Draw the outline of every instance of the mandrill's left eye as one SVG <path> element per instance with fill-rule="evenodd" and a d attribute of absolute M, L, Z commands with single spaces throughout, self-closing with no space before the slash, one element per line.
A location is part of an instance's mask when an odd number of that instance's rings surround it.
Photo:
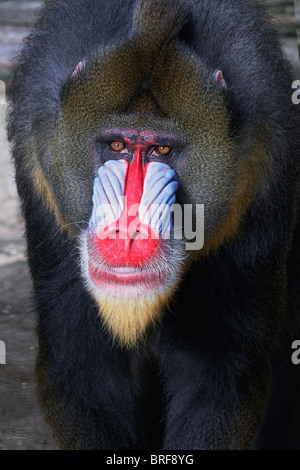
<path fill-rule="evenodd" d="M 153 150 L 151 156 L 156 156 L 165 157 L 170 155 L 172 150 L 169 146 L 156 146 Z"/>

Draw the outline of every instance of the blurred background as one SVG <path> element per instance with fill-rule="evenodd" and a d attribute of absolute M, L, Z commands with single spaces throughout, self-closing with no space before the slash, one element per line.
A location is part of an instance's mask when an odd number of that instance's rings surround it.
<path fill-rule="evenodd" d="M 20 214 L 19 205 L 14 183 L 13 170 L 10 161 L 9 150 L 5 135 L 4 119 L 5 113 L 5 88 L 9 83 L 9 70 L 11 59 L 17 52 L 21 42 L 33 21 L 36 13 L 42 5 L 42 1 L 33 0 L 29 1 L 21 0 L 0 1 L 0 330 L 0 339 L 6 343 L 6 365 L 0 363 L 0 447 L 7 450 L 24 449 L 40 450 L 56 448 L 50 432 L 44 421 L 36 400 L 34 376 L 34 367 L 37 345 L 35 335 L 35 318 L 30 300 L 30 283 L 24 254 L 25 246 L 23 235 L 23 222 Z M 271 0 L 264 0 L 282 34 L 284 51 L 295 68 L 295 78 L 300 80 L 299 50 L 300 46 L 300 0 L 291 1 Z"/>

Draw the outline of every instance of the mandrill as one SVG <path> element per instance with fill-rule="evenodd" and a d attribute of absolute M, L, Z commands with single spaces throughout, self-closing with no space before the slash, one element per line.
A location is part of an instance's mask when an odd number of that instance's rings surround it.
<path fill-rule="evenodd" d="M 300 370 L 291 362 L 291 343 L 300 337 L 299 173 L 300 139 L 300 107 L 292 104 L 292 70 L 282 53 L 277 35 L 263 7 L 257 1 L 239 0 L 59 0 L 47 2 L 13 65 L 8 118 L 8 131 L 16 172 L 16 179 L 26 225 L 27 250 L 36 307 L 39 347 L 36 370 L 40 401 L 60 446 L 66 449 L 152 449 L 171 450 L 202 449 L 300 449 Z"/>

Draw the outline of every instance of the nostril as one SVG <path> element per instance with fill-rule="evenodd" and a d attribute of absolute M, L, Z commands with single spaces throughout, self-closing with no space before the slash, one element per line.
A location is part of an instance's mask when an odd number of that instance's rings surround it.
<path fill-rule="evenodd" d="M 134 240 L 135 239 L 139 238 L 139 237 L 141 233 L 139 230 L 136 230 L 134 234 L 133 234 L 131 238 Z"/>

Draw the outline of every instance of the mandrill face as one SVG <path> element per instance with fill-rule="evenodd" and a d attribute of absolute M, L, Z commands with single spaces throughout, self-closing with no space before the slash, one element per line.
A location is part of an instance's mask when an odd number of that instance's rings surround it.
<path fill-rule="evenodd" d="M 89 225 L 82 238 L 82 268 L 87 287 L 98 304 L 105 323 L 122 344 L 131 345 L 144 335 L 148 325 L 158 320 L 165 306 L 178 286 L 185 252 L 182 242 L 174 239 L 173 217 L 170 210 L 174 208 L 178 186 L 177 175 L 168 163 L 175 159 L 177 144 L 175 136 L 148 130 L 144 131 L 112 129 L 107 131 L 100 137 L 103 142 L 102 153 L 103 163 L 98 169 L 93 186 L 93 207 Z"/>

